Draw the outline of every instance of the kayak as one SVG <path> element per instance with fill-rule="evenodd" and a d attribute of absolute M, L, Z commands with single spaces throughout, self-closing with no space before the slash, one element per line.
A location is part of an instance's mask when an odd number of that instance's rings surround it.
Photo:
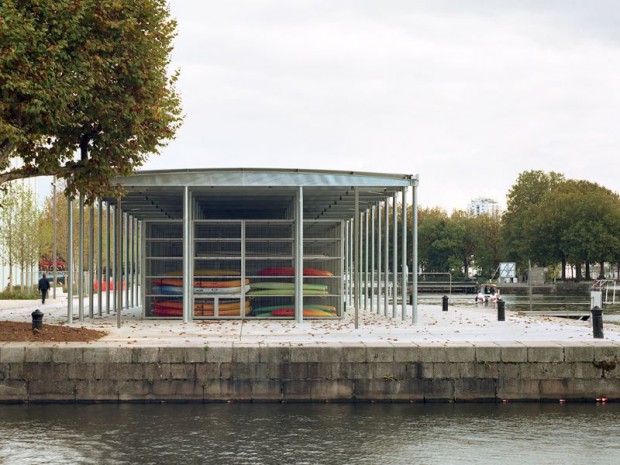
<path fill-rule="evenodd" d="M 258 276 L 294 276 L 295 272 L 294 268 L 288 267 L 283 268 L 266 268 L 258 272 Z M 333 276 L 333 273 L 326 270 L 306 268 L 302 271 L 304 276 Z"/>
<path fill-rule="evenodd" d="M 285 289 L 295 289 L 295 283 L 285 282 L 259 282 L 255 283 L 252 283 L 252 290 L 269 289 L 276 289 L 280 290 Z M 328 291 L 328 286 L 319 284 L 310 284 L 304 283 L 303 288 L 304 292 L 310 290 Z"/>
<path fill-rule="evenodd" d="M 252 313 L 257 316 L 285 316 L 294 317 L 294 307 L 290 305 L 277 305 L 275 306 L 269 306 L 254 308 Z M 335 307 L 326 305 L 312 304 L 306 304 L 304 307 L 304 317 L 311 316 L 327 316 L 332 317 L 337 316 Z"/>
<path fill-rule="evenodd" d="M 254 296 L 263 296 L 267 295 L 272 296 L 290 296 L 295 295 L 295 289 L 264 289 L 260 290 L 250 290 L 247 295 Z M 329 291 L 325 290 L 304 289 L 303 294 L 308 296 L 313 295 L 327 295 Z"/>
<path fill-rule="evenodd" d="M 194 282 L 194 288 L 224 288 L 239 287 L 243 284 L 241 280 L 210 281 L 196 279 Z M 175 278 L 159 278 L 153 280 L 152 284 L 155 286 L 164 286 L 183 287 L 183 279 Z M 249 285 L 250 281 L 246 278 L 245 285 Z"/>

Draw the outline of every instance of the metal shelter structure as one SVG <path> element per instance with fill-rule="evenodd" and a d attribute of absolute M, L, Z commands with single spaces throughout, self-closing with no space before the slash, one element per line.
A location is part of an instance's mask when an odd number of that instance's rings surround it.
<path fill-rule="evenodd" d="M 84 295 L 87 280 L 89 316 L 125 308 L 141 307 L 143 318 L 182 318 L 184 322 L 207 318 L 293 318 L 300 323 L 305 318 L 339 318 L 349 305 L 354 308 L 356 327 L 360 308 L 395 317 L 400 304 L 402 319 L 407 318 L 407 299 L 412 298 L 412 322 L 417 324 L 417 176 L 358 172 L 270 169 L 189 169 L 185 170 L 145 171 L 114 180 L 125 189 L 121 198 L 105 198 L 90 208 L 91 222 L 88 272 L 84 273 L 84 198 L 79 199 L 78 295 Z M 68 277 L 68 322 L 73 320 L 73 278 Z M 408 226 L 407 211 L 410 186 L 412 191 L 413 221 Z M 84 299 L 79 299 L 79 319 L 85 318 Z M 408 283 L 408 257 L 412 267 L 413 283 Z M 413 241 L 409 254 L 407 245 L 408 227 Z M 73 217 L 69 206 L 70 244 Z M 99 225 L 97 242 L 94 229 L 95 216 Z M 96 306 L 94 290 L 98 290 Z"/>

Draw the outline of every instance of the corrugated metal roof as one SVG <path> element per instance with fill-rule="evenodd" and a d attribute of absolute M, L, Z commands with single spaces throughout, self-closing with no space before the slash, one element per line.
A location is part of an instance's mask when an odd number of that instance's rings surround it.
<path fill-rule="evenodd" d="M 417 177 L 409 175 L 352 172 L 241 168 L 237 169 L 210 169 L 155 171 L 142 171 L 128 177 L 115 179 L 125 190 L 122 205 L 123 210 L 140 219 L 181 219 L 183 208 L 183 191 L 185 186 L 189 187 L 195 205 L 205 218 L 291 218 L 297 187 L 303 187 L 304 203 L 304 219 L 350 219 L 353 215 L 354 209 L 355 189 L 359 191 L 360 211 L 377 204 L 417 182 Z M 114 204 L 114 199 L 103 199 Z"/>

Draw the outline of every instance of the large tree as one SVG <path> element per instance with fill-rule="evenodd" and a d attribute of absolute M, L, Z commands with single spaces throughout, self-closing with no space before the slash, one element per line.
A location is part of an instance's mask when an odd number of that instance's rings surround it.
<path fill-rule="evenodd" d="M 534 240 L 536 236 L 532 234 L 531 225 L 537 210 L 547 194 L 558 184 L 564 181 L 564 175 L 554 172 L 546 173 L 542 171 L 537 170 L 522 172 L 515 183 L 511 188 L 507 196 L 507 208 L 502 217 L 502 241 L 505 258 L 519 263 L 520 267 L 524 268 L 529 258 L 535 261 L 534 250 Z"/>
<path fill-rule="evenodd" d="M 168 74 L 169 59 L 177 23 L 171 18 L 165 0 L 48 0 L 3 0 L 0 4 L 0 140 L 0 186 L 13 179 L 53 174 L 65 179 L 68 195 L 83 192 L 90 200 L 111 189 L 110 180 L 117 175 L 127 175 L 143 164 L 149 154 L 157 154 L 163 145 L 174 136 L 181 120 L 180 100 L 174 86 L 178 73 Z"/>
<path fill-rule="evenodd" d="M 594 262 L 617 261 L 620 256 L 620 197 L 615 193 L 597 184 L 586 181 L 568 180 L 554 187 L 547 195 L 541 204 L 532 222 L 532 233 L 537 239 L 539 253 L 544 251 L 548 259 L 562 260 L 562 277 L 565 277 L 565 266 L 567 261 L 576 265 L 577 271 L 577 279 L 581 279 L 581 264 L 586 263 L 586 279 L 589 279 L 589 264 Z"/>

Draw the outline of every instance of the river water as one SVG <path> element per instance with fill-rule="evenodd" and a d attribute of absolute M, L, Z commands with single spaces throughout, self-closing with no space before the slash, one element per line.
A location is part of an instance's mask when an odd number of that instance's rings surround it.
<path fill-rule="evenodd" d="M 620 464 L 620 404 L 290 404 L 233 404 L 140 404 L 0 405 L 0 463 L 5 464 L 375 464 L 563 464 Z"/>

